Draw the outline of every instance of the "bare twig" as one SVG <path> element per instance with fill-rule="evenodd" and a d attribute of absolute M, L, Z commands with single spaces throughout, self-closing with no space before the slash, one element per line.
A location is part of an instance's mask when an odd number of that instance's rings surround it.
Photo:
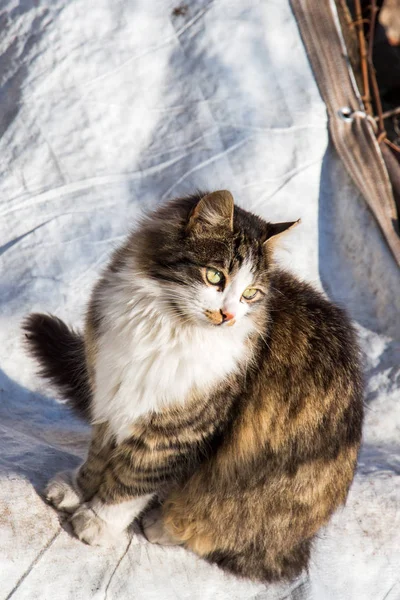
<path fill-rule="evenodd" d="M 357 29 L 360 51 L 360 60 L 364 92 L 363 98 L 365 105 L 366 112 L 370 115 L 373 116 L 372 104 L 371 103 L 368 70 L 368 58 L 364 33 L 363 22 L 363 18 L 361 6 L 361 0 L 355 0 L 355 25 Z"/>
<path fill-rule="evenodd" d="M 369 24 L 370 22 L 370 20 L 366 18 L 362 18 L 362 19 L 352 21 L 349 25 L 351 27 L 355 27 L 360 24 Z"/>
<path fill-rule="evenodd" d="M 400 147 L 398 146 L 392 142 L 387 138 L 386 137 L 383 141 L 391 148 L 395 151 L 399 153 L 400 153 Z"/>
<path fill-rule="evenodd" d="M 387 119 L 393 116 L 400 114 L 400 107 L 398 107 L 396 108 L 382 113 L 382 117 L 383 119 Z M 379 117 L 375 117 L 375 120 L 378 120 Z"/>

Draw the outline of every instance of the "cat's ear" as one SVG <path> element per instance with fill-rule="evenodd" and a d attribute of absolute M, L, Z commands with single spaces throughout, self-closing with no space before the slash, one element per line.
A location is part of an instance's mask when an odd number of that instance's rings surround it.
<path fill-rule="evenodd" d="M 272 223 L 268 223 L 267 234 L 267 238 L 264 243 L 264 246 L 272 247 L 281 236 L 301 223 L 301 218 L 296 221 L 292 222 Z"/>
<path fill-rule="evenodd" d="M 188 226 L 188 231 L 201 231 L 205 229 L 220 228 L 222 227 L 233 231 L 233 223 L 234 201 L 230 192 L 226 190 L 221 190 L 207 194 L 202 198 L 193 209 L 189 219 Z"/>

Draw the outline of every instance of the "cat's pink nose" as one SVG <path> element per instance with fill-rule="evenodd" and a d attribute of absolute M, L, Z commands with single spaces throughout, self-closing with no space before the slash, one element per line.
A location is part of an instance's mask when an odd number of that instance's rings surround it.
<path fill-rule="evenodd" d="M 221 312 L 223 319 L 224 323 L 226 321 L 230 321 L 234 319 L 235 317 L 236 316 L 232 313 L 225 311 L 221 311 Z"/>

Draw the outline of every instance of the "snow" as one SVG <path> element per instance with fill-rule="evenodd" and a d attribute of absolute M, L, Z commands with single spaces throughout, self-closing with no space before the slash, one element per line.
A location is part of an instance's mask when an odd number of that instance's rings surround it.
<path fill-rule="evenodd" d="M 0 599 L 24 600 L 110 599 L 267 600 L 288 598 L 306 600 L 395 600 L 400 598 L 400 275 L 376 224 L 328 142 L 326 111 L 318 92 L 288 1 L 191 0 L 184 15 L 172 14 L 178 4 L 165 0 L 42 0 L 4 0 L 0 5 L 0 259 L 1 267 L 0 328 Z M 136 534 L 112 550 L 91 549 L 72 538 L 40 495 L 46 481 L 57 471 L 77 465 L 85 453 L 89 431 L 53 399 L 51 391 L 35 376 L 35 367 L 24 351 L 19 321 L 30 311 L 49 311 L 79 326 L 89 291 L 112 248 L 118 244 L 142 210 L 196 187 L 210 189 L 229 188 L 239 203 L 270 220 L 303 220 L 287 238 L 279 257 L 282 263 L 346 306 L 357 323 L 365 356 L 367 388 L 365 432 L 358 473 L 348 500 L 316 542 L 309 573 L 290 585 L 266 586 L 232 578 L 181 549 L 153 547 Z"/>

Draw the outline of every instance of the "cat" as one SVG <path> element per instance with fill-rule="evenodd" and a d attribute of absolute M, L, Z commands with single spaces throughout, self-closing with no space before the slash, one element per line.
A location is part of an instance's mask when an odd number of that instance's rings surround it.
<path fill-rule="evenodd" d="M 52 382 L 71 407 L 92 423 L 92 438 L 86 460 L 76 473 L 59 473 L 46 487 L 47 500 L 57 509 L 71 513 L 71 523 L 77 538 L 91 545 L 109 545 L 140 515 L 143 531 L 150 542 L 168 545 L 180 545 L 235 574 L 255 580 L 270 581 L 294 578 L 307 568 L 313 538 L 337 508 L 345 502 L 356 468 L 363 418 L 363 383 L 355 331 L 345 313 L 306 283 L 278 267 L 273 260 L 275 242 L 298 222 L 271 224 L 235 205 L 230 192 L 222 190 L 173 200 L 146 216 L 113 256 L 94 289 L 88 307 L 84 335 L 69 329 L 58 317 L 31 313 L 23 324 L 30 350 L 41 365 L 41 374 Z"/>

